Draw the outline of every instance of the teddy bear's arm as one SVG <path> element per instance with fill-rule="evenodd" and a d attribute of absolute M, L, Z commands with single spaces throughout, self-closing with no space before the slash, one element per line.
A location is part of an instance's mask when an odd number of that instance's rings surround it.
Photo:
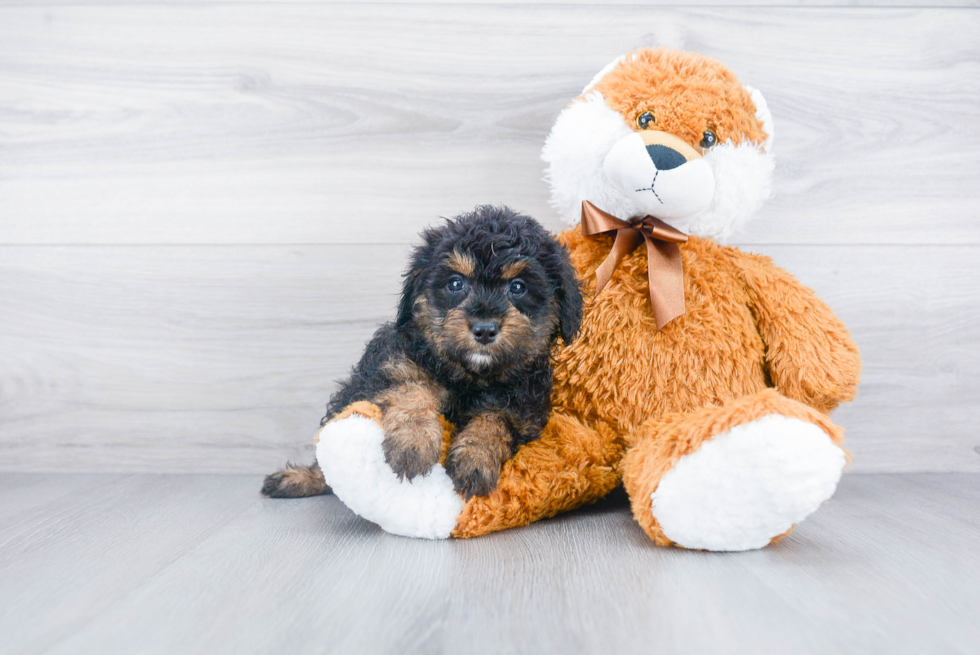
<path fill-rule="evenodd" d="M 749 303 L 755 317 L 760 334 L 766 345 L 766 363 L 772 383 L 781 393 L 827 414 L 840 403 L 850 401 L 856 393 L 861 367 L 858 350 L 844 325 L 824 302 L 787 272 L 775 266 L 768 258 L 736 251 L 736 262 L 742 272 L 749 296 Z"/>

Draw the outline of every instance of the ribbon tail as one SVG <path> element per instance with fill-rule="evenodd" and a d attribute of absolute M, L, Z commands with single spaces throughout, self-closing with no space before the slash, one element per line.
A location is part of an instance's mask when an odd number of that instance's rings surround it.
<path fill-rule="evenodd" d="M 685 306 L 683 276 L 683 266 L 680 249 L 676 243 L 646 238 L 649 288 L 650 298 L 658 330 L 661 329 L 671 321 L 685 313 Z"/>
<path fill-rule="evenodd" d="M 596 283 L 595 296 L 597 296 L 609 282 L 613 273 L 626 255 L 636 248 L 643 236 L 639 230 L 627 228 L 617 230 L 613 246 L 605 259 L 596 270 Z"/>

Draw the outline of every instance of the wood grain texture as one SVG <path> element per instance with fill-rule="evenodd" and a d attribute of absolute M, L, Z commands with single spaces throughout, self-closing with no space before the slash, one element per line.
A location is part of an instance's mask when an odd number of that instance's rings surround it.
<path fill-rule="evenodd" d="M 310 458 L 313 437 L 336 379 L 347 373 L 377 325 L 393 317 L 405 247 L 357 247 L 144 247 L 6 248 L 0 264 L 0 315 L 21 318 L 0 323 L 0 441 L 2 468 L 53 470 L 189 470 L 260 471 L 286 460 Z"/>
<path fill-rule="evenodd" d="M 95 489 L 109 485 L 123 477 L 122 475 L 93 474 L 89 475 L 74 475 L 54 478 L 47 475 L 35 475 L 25 476 L 6 472 L 0 479 L 0 496 L 3 500 L 0 504 L 0 543 L 7 544 L 20 535 L 30 534 L 46 521 L 52 508 L 71 499 L 89 494 Z"/>
<path fill-rule="evenodd" d="M 557 226 L 541 176 L 540 145 L 557 113 L 606 62 L 632 47 L 665 44 L 714 55 L 766 94 L 776 119 L 777 194 L 741 239 L 742 243 L 979 243 L 980 172 L 980 13 L 970 8 L 716 8 L 257 4 L 199 6 L 143 3 L 125 6 L 0 7 L 0 182 L 0 243 L 407 243 L 424 223 L 482 202 L 507 202 Z"/>
<path fill-rule="evenodd" d="M 393 317 L 406 246 L 0 247 L 0 431 L 0 470 L 267 472 L 287 459 L 311 459 L 312 438 L 336 379 L 346 374 L 377 325 Z M 976 426 L 980 421 L 980 332 L 976 290 L 980 284 L 980 248 L 973 246 L 770 246 L 757 248 L 816 290 L 850 328 L 866 360 L 858 399 L 834 415 L 846 429 L 855 471 L 980 471 Z"/>
<path fill-rule="evenodd" d="M 82 490 L 73 475 L 64 481 L 58 476 L 39 476 L 42 487 L 74 491 L 31 510 L 29 529 L 23 529 L 28 521 L 0 530 L 0 595 L 0 629 L 6 653 L 40 652 L 47 649 L 150 580 L 254 502 L 254 496 L 241 495 L 241 482 L 223 476 L 189 478 L 146 476 L 116 476 Z M 4 490 L 2 497 L 5 508 L 17 505 L 18 499 Z M 30 483 L 36 478 L 16 476 L 16 480 Z"/>
<path fill-rule="evenodd" d="M 0 470 L 264 472 L 288 458 L 305 460 L 325 400 L 378 323 L 390 317 L 407 246 L 422 226 L 482 202 L 506 202 L 560 228 L 548 205 L 537 152 L 558 111 L 603 64 L 632 47 L 664 44 L 714 55 L 765 93 L 776 118 L 777 194 L 738 241 L 767 253 L 817 289 L 851 327 L 867 362 L 860 397 L 839 412 L 858 471 L 980 470 L 978 344 L 980 241 L 980 14 L 970 2 L 940 7 L 787 7 L 551 6 L 232 2 L 199 4 L 83 1 L 0 3 Z"/>
<path fill-rule="evenodd" d="M 133 476 L 106 479 L 101 493 L 37 507 L 41 525 L 21 542 L 0 544 L 0 636 L 9 652 L 25 653 L 335 653 L 673 653 L 834 654 L 975 653 L 980 647 L 980 557 L 975 546 L 980 534 L 980 475 L 970 474 L 845 475 L 836 496 L 781 543 L 761 551 L 726 554 L 655 548 L 631 519 L 628 508 L 609 503 L 522 528 L 468 541 L 434 542 L 393 537 L 353 515 L 333 496 L 290 501 L 259 499 L 259 477 Z M 43 486 L 72 488 L 75 476 L 40 476 Z M 0 508 L 13 503 L 6 487 L 0 487 Z M 15 476 L 20 484 L 35 485 L 36 476 Z"/>

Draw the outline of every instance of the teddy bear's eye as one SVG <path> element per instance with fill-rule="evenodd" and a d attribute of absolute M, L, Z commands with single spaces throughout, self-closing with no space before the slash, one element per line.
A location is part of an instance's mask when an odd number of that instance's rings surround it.
<path fill-rule="evenodd" d="M 646 129 L 657 122 L 656 121 L 654 114 L 648 111 L 644 112 L 637 116 L 636 120 L 637 126 L 641 129 Z"/>
<path fill-rule="evenodd" d="M 703 134 L 703 137 L 700 143 L 701 148 L 708 149 L 714 146 L 717 142 L 717 138 L 714 132 L 710 130 L 706 130 Z"/>

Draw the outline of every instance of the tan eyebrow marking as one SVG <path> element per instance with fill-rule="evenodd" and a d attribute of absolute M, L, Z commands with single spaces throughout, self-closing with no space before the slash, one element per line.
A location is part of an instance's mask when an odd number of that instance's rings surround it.
<path fill-rule="evenodd" d="M 447 256 L 446 264 L 448 267 L 461 274 L 468 277 L 474 274 L 476 267 L 476 261 L 471 255 L 455 250 Z"/>
<path fill-rule="evenodd" d="M 518 261 L 510 263 L 503 267 L 502 272 L 502 276 L 506 279 L 510 279 L 517 276 L 527 268 L 529 263 L 525 260 L 518 260 Z"/>

